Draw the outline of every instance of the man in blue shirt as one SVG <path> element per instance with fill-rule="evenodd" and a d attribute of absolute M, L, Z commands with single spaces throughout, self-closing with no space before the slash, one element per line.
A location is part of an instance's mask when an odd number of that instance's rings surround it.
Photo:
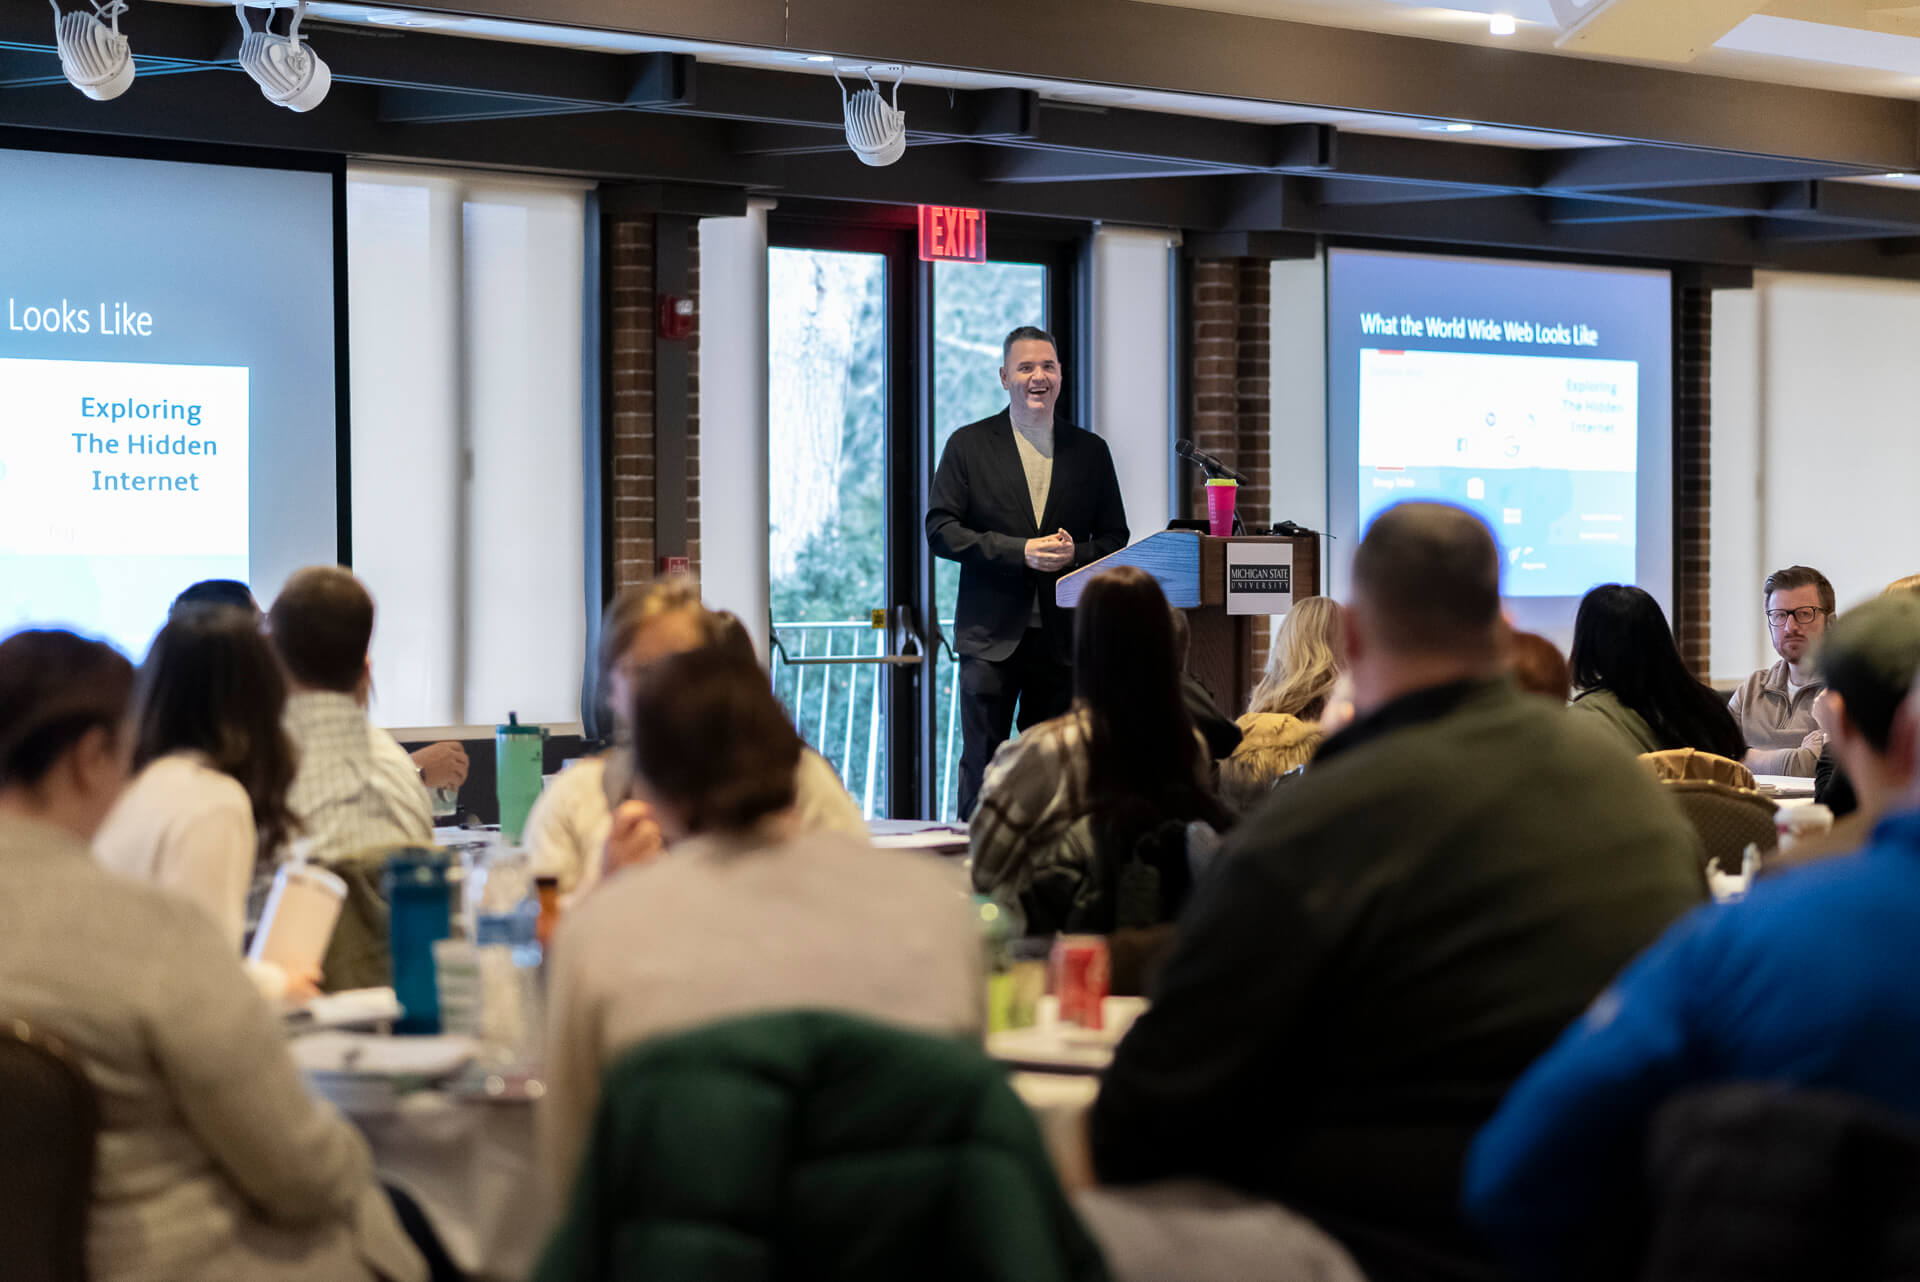
<path fill-rule="evenodd" d="M 1830 859 L 1758 883 L 1743 902 L 1699 909 L 1677 924 L 1629 968 L 1515 1086 L 1469 1152 L 1464 1193 L 1465 1209 L 1512 1269 L 1529 1280 L 1631 1275 L 1633 1262 L 1617 1258 L 1635 1242 L 1644 1204 L 1642 1179 L 1648 1124 L 1662 1103 L 1682 1089 L 1721 1082 L 1764 1081 L 1845 1092 L 1920 1119 L 1920 992 L 1910 966 L 1920 931 L 1920 789 L 1915 786 L 1920 693 L 1902 702 L 1920 664 L 1920 602 L 1883 597 L 1836 623 L 1821 657 L 1823 671 L 1845 676 L 1849 720 L 1881 741 L 1883 766 L 1907 782 L 1904 796 L 1858 855 Z"/>

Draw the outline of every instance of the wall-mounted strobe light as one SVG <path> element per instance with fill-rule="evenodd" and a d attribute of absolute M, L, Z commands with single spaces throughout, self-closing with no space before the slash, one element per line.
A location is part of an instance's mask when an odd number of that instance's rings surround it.
<path fill-rule="evenodd" d="M 94 0 L 91 12 L 77 10 L 62 14 L 56 0 L 51 0 L 55 18 L 56 43 L 63 74 L 78 89 L 92 99 L 104 101 L 118 97 L 132 84 L 136 67 L 127 38 L 118 32 L 118 17 L 129 8 L 125 0 Z"/>
<path fill-rule="evenodd" d="M 306 14 L 306 0 L 298 0 L 286 36 L 271 32 L 271 8 L 261 31 L 251 29 L 244 4 L 235 4 L 243 32 L 238 64 L 258 84 L 268 101 L 300 113 L 314 109 L 326 97 L 332 79 L 328 65 L 300 39 L 300 26 Z"/>
<path fill-rule="evenodd" d="M 865 73 L 869 87 L 848 94 L 837 67 L 833 76 L 842 90 L 845 132 L 849 146 L 862 162 L 870 166 L 881 167 L 893 164 L 903 155 L 906 145 L 905 114 L 898 109 L 898 91 L 905 72 L 902 68 L 893 88 L 893 101 L 890 105 L 883 97 L 874 80 L 871 67 Z"/>

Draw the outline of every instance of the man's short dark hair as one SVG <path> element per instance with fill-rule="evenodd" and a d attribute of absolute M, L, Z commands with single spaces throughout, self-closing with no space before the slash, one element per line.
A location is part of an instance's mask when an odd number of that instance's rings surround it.
<path fill-rule="evenodd" d="M 341 693 L 355 693 L 365 668 L 373 628 L 374 602 L 361 582 L 343 567 L 332 566 L 301 569 L 290 578 L 268 612 L 268 627 L 273 647 L 292 678 L 305 686 Z"/>
<path fill-rule="evenodd" d="M 1355 590 L 1377 630 L 1376 642 L 1399 654 L 1477 654 L 1493 647 L 1500 615 L 1500 559 L 1496 542 L 1483 520 L 1466 509 L 1433 502 L 1405 502 L 1389 508 L 1375 519 L 1355 552 L 1352 570 Z"/>
<path fill-rule="evenodd" d="M 1010 331 L 1003 343 L 1003 367 L 1009 361 L 1011 348 L 1018 341 L 1044 341 L 1054 350 L 1056 360 L 1059 360 L 1059 345 L 1052 335 L 1044 329 L 1033 326 L 1021 326 Z"/>
<path fill-rule="evenodd" d="M 1803 565 L 1792 565 L 1768 575 L 1763 588 L 1763 603 L 1769 601 L 1773 593 L 1808 586 L 1816 587 L 1821 608 L 1831 616 L 1836 610 L 1836 599 L 1834 590 L 1828 579 L 1818 570 Z"/>
<path fill-rule="evenodd" d="M 1885 752 L 1896 711 L 1907 696 L 1920 669 L 1920 599 L 1909 593 L 1882 596 L 1851 610 L 1833 625 L 1821 646 L 1816 664 L 1828 687 L 1844 700 L 1845 713 L 1875 752 Z"/>

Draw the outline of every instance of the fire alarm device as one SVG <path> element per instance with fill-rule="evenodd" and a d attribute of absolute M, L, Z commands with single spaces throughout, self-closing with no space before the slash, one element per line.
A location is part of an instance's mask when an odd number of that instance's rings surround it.
<path fill-rule="evenodd" d="M 695 303 L 691 297 L 675 295 L 664 295 L 659 298 L 658 311 L 658 331 L 661 337 L 672 340 L 684 340 L 692 334 L 695 315 Z"/>

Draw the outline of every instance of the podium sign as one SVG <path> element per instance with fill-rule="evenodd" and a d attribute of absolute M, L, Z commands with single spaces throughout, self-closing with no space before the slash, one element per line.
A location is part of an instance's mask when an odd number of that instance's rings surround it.
<path fill-rule="evenodd" d="M 1285 615 L 1293 605 L 1293 547 L 1291 543 L 1232 543 L 1226 546 L 1226 612 L 1230 615 Z"/>

